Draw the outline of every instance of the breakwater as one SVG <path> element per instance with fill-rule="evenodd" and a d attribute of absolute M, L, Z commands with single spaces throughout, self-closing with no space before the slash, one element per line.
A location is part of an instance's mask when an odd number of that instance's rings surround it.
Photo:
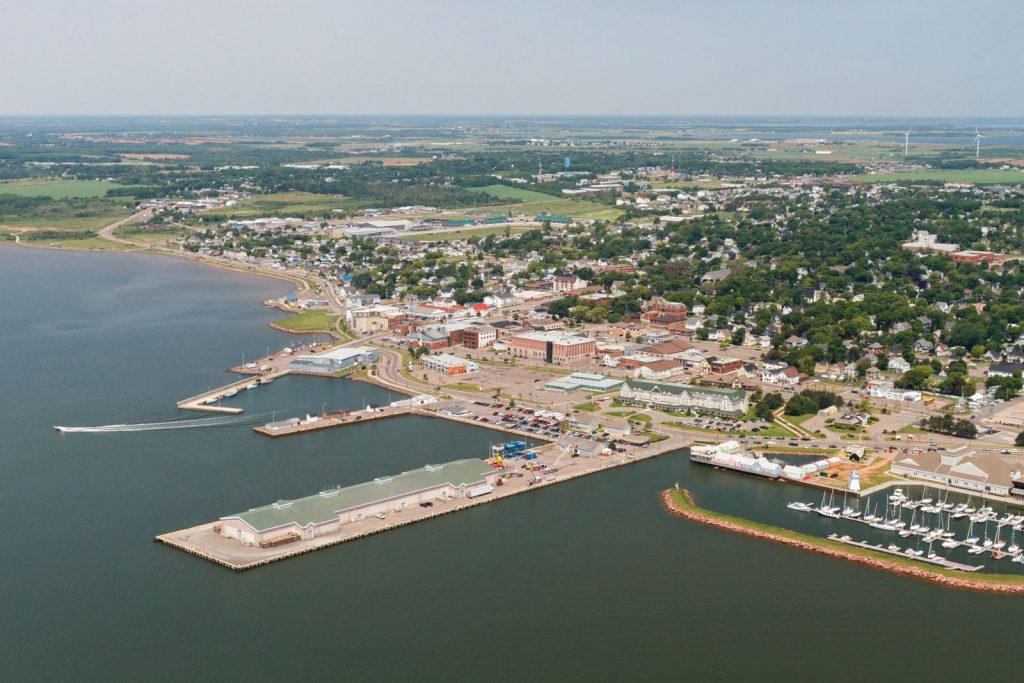
<path fill-rule="evenodd" d="M 776 542 L 810 552 L 850 561 L 957 589 L 998 593 L 1024 594 L 1024 579 L 1013 576 L 999 576 L 985 575 L 959 576 L 951 571 L 920 567 L 886 558 L 871 551 L 853 552 L 825 539 L 817 539 L 786 530 L 758 524 L 703 509 L 695 501 L 691 492 L 685 489 L 666 489 L 661 495 L 663 507 L 672 515 L 743 535 Z"/>

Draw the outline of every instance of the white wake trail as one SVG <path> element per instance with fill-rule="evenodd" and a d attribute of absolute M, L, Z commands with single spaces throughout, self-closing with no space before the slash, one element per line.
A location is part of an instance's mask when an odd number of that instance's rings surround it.
<path fill-rule="evenodd" d="M 191 420 L 177 420 L 162 422 L 127 424 L 114 424 L 88 427 L 62 426 L 54 426 L 55 430 L 64 433 L 97 433 L 159 431 L 164 430 L 205 428 L 240 425 L 257 421 L 255 416 L 202 418 Z"/>

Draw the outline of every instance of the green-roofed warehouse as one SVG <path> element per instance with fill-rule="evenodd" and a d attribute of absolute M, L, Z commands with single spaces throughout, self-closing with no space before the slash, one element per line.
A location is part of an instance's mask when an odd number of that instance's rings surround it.
<path fill-rule="evenodd" d="M 428 465 L 422 468 L 348 487 L 329 489 L 314 495 L 294 500 L 285 500 L 219 519 L 220 535 L 251 545 L 266 547 L 293 540 L 308 539 L 338 531 L 345 524 L 381 513 L 398 512 L 408 507 L 439 498 L 473 497 L 489 493 L 499 474 L 480 458 L 453 461 L 442 465 Z"/>

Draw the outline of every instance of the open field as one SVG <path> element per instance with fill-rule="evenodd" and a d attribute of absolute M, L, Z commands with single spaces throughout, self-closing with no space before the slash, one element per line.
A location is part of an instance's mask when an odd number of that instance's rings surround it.
<path fill-rule="evenodd" d="M 33 228 L 76 231 L 83 230 L 97 230 L 131 214 L 127 209 L 97 215 L 48 217 L 44 216 L 21 216 L 0 218 L 0 229 L 7 227 L 14 228 Z"/>
<path fill-rule="evenodd" d="M 483 192 L 490 196 L 503 200 L 520 200 L 524 202 L 542 202 L 551 199 L 560 199 L 558 197 L 535 191 L 498 184 L 488 185 L 490 186 L 476 187 L 468 187 L 465 189 L 476 192 Z"/>
<path fill-rule="evenodd" d="M 281 329 L 294 332 L 328 332 L 332 330 L 338 318 L 323 310 L 307 310 L 300 313 L 275 321 L 274 326 Z"/>
<path fill-rule="evenodd" d="M 101 197 L 105 196 L 108 190 L 130 186 L 115 183 L 91 180 L 50 180 L 24 179 L 0 183 L 0 194 L 10 194 L 20 196 L 48 196 L 55 199 L 62 198 L 80 198 Z"/>
<path fill-rule="evenodd" d="M 482 238 L 491 235 L 503 235 L 507 227 L 499 224 L 490 226 L 472 227 L 463 229 L 434 232 L 403 233 L 396 235 L 399 239 L 424 242 L 468 239 L 474 237 Z M 520 227 L 507 228 L 511 234 L 522 233 L 530 228 Z"/>
<path fill-rule="evenodd" d="M 848 177 L 848 179 L 868 183 L 894 182 L 937 181 L 948 182 L 966 182 L 980 184 L 1017 184 L 1024 183 L 1024 175 L 1021 171 L 993 169 L 966 169 L 948 170 L 927 169 L 921 170 L 874 174 L 862 174 Z"/>
<path fill-rule="evenodd" d="M 208 220 L 222 220 L 228 218 L 253 218 L 269 216 L 277 216 L 281 217 L 328 214 L 335 209 L 352 209 L 355 205 L 353 201 L 334 196 L 299 192 L 291 192 L 258 196 L 245 200 L 234 206 L 205 212 L 201 215 Z"/>

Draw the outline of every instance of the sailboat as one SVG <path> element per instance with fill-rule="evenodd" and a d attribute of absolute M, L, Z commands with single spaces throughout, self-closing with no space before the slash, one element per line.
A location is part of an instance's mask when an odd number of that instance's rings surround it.
<path fill-rule="evenodd" d="M 824 504 L 824 494 L 823 496 L 822 505 L 818 507 L 817 513 L 820 515 L 832 518 L 839 518 L 838 510 L 839 509 L 833 506 L 834 498 L 834 490 L 831 497 L 827 508 Z"/>
<path fill-rule="evenodd" d="M 975 545 L 979 540 L 977 536 L 973 535 L 973 527 L 975 523 L 973 520 L 971 520 L 967 536 L 962 543 L 965 545 Z"/>

